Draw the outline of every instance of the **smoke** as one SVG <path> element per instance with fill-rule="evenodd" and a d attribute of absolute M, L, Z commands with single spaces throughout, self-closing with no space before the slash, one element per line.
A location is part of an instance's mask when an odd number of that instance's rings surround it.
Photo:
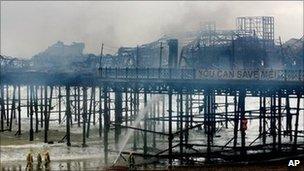
<path fill-rule="evenodd" d="M 42 2 L 34 1 L 23 2 L 17 1 L 15 2 L 1 1 L 1 54 L 19 57 L 30 57 L 45 49 L 52 44 L 60 40 L 66 43 L 79 42 L 85 42 L 85 53 L 92 53 L 99 54 L 102 41 L 105 45 L 104 53 L 113 53 L 121 46 L 134 46 L 153 41 L 165 34 L 174 34 L 189 31 L 198 30 L 205 21 L 216 21 L 217 28 L 228 29 L 235 29 L 235 18 L 238 16 L 253 16 L 270 15 L 275 17 L 275 37 L 282 36 L 283 40 L 287 40 L 292 37 L 298 38 L 303 35 L 303 2 L 286 2 L 282 1 L 276 2 L 244 2 L 194 1 L 190 2 L 180 1 L 152 2 L 154 1 L 99 1 L 101 2 L 93 1 L 89 2 L 81 1 L 60 1 L 54 2 L 46 1 Z"/>

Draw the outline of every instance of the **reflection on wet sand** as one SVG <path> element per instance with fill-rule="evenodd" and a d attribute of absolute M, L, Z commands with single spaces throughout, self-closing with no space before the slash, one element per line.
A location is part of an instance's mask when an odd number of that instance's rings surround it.
<path fill-rule="evenodd" d="M 73 170 L 98 170 L 103 168 L 100 168 L 92 162 L 87 160 L 67 160 L 65 161 L 51 162 L 49 167 L 45 167 L 44 165 L 39 165 L 39 163 L 34 163 L 32 169 L 26 169 L 26 163 L 21 162 L 17 163 L 9 163 L 1 164 L 1 170 L 4 171 L 25 171 L 23 170 L 32 171 L 41 171 L 60 170 L 65 170 L 69 171 Z"/>

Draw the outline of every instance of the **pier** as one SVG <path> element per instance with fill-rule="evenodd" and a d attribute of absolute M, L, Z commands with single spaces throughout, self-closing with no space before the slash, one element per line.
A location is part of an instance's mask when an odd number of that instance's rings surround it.
<path fill-rule="evenodd" d="M 274 158 L 300 154 L 304 152 L 304 129 L 303 125 L 304 111 L 304 70 L 213 70 L 173 68 L 100 68 L 94 72 L 82 73 L 76 73 L 40 72 L 23 69 L 9 70 L 1 70 L 0 102 L 1 110 L 1 131 L 12 131 L 17 136 L 25 132 L 21 120 L 21 112 L 25 110 L 29 119 L 28 141 L 32 141 L 38 131 L 44 131 L 44 142 L 55 141 L 49 137 L 50 123 L 65 124 L 66 130 L 61 142 L 65 142 L 68 147 L 72 145 L 71 130 L 76 127 L 82 128 L 82 144 L 84 148 L 88 146 L 87 142 L 92 135 L 91 128 L 97 125 L 99 138 L 103 145 L 105 158 L 103 162 L 109 166 L 112 161 L 108 161 L 108 153 L 117 153 L 125 134 L 132 130 L 131 136 L 127 141 L 133 145 L 127 149 L 122 149 L 122 155 L 128 155 L 131 150 L 135 156 L 142 157 L 144 161 L 139 165 L 146 165 L 161 161 L 166 162 L 170 165 L 187 165 L 235 162 L 248 162 L 269 160 Z M 249 99 L 253 99 L 259 105 L 254 109 L 248 108 Z M 12 129 L 13 123 L 18 125 L 16 130 Z M 139 117 L 140 121 L 136 121 Z"/>

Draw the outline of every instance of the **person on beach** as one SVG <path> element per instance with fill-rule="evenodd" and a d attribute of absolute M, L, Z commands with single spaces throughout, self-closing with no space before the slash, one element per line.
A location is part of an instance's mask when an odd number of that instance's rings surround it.
<path fill-rule="evenodd" d="M 40 153 L 38 153 L 37 158 L 37 166 L 36 170 L 41 170 L 42 169 L 41 166 L 42 162 L 42 158 Z"/>
<path fill-rule="evenodd" d="M 134 157 L 133 152 L 130 152 L 128 159 L 129 170 L 132 171 L 136 170 L 135 165 L 135 161 Z"/>
<path fill-rule="evenodd" d="M 44 158 L 45 162 L 45 169 L 48 170 L 50 169 L 50 157 L 48 152 L 46 152 L 44 157 L 46 158 Z"/>
<path fill-rule="evenodd" d="M 28 153 L 27 157 L 26 161 L 27 160 L 26 170 L 31 171 L 33 170 L 33 157 L 31 153 Z"/>

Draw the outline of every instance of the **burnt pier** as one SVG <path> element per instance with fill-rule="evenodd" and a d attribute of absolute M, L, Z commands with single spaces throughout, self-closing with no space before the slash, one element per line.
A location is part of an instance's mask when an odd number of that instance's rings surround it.
<path fill-rule="evenodd" d="M 82 147 L 88 146 L 88 141 L 94 132 L 91 131 L 92 127 L 98 128 L 98 135 L 103 145 L 105 159 L 103 163 L 110 164 L 108 153 L 117 151 L 129 130 L 133 130 L 126 146 L 121 154 L 126 154 L 132 150 L 134 154 L 143 158 L 142 164 L 150 164 L 161 160 L 171 165 L 186 165 L 205 163 L 268 160 L 278 157 L 300 154 L 304 152 L 304 74 L 303 70 L 265 70 L 261 71 L 249 70 L 230 71 L 165 68 L 99 68 L 98 71 L 85 74 L 81 73 L 54 73 L 16 70 L 12 71 L 1 71 L 0 99 L 1 113 L 1 132 L 7 131 L 16 132 L 15 136 L 28 132 L 28 140 L 33 141 L 38 131 L 44 131 L 44 143 L 50 142 L 49 132 L 51 123 L 56 124 L 64 123 L 66 127 L 65 134 L 62 140 L 68 146 L 72 145 L 71 131 L 76 127 L 82 128 Z M 29 130 L 24 130 L 21 119 L 23 111 L 29 119 Z M 250 106 L 253 101 L 256 108 Z M 13 127 L 14 123 L 18 127 Z"/>

